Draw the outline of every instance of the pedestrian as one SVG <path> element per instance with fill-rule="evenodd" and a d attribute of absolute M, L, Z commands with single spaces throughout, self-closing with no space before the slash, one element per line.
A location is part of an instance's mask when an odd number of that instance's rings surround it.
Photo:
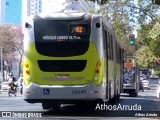
<path fill-rule="evenodd" d="M 11 72 L 9 75 L 8 81 L 10 82 L 8 83 L 12 83 L 14 87 L 18 88 L 17 87 L 16 80 L 15 76 L 14 78 Z"/>
<path fill-rule="evenodd" d="M 129 81 L 129 75 L 127 71 L 125 71 L 123 78 L 124 76 L 123 81 L 126 85 Z"/>
<path fill-rule="evenodd" d="M 9 75 L 8 82 L 9 80 L 8 86 L 10 87 L 8 93 L 9 97 L 12 92 L 16 97 L 17 85 L 15 83 L 16 81 L 15 76 L 14 78 L 11 72 Z"/>
<path fill-rule="evenodd" d="M 140 81 L 139 85 L 139 89 L 143 91 L 141 92 L 144 92 L 144 89 L 142 81 Z"/>
<path fill-rule="evenodd" d="M 21 74 L 18 80 L 18 85 L 20 90 L 20 94 L 24 93 L 23 92 L 23 78 L 22 74 Z"/>

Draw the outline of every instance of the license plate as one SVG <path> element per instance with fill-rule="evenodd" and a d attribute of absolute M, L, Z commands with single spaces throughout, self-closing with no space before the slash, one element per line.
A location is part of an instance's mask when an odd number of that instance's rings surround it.
<path fill-rule="evenodd" d="M 56 78 L 59 79 L 69 79 L 69 74 L 56 74 Z"/>

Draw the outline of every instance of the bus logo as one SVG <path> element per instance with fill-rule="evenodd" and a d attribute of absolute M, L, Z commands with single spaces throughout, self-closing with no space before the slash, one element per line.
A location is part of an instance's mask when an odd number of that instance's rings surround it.
<path fill-rule="evenodd" d="M 69 79 L 69 74 L 57 74 L 55 75 L 57 79 Z"/>

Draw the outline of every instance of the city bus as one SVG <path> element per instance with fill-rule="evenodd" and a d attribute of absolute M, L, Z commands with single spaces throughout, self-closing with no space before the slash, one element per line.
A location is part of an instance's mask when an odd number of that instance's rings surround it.
<path fill-rule="evenodd" d="M 42 14 L 36 15 L 28 18 L 25 23 L 24 38 L 23 72 L 24 85 L 23 90 L 24 100 L 30 103 L 42 103 L 43 109 L 49 109 L 60 108 L 61 104 L 79 104 L 84 102 L 89 103 L 101 101 L 105 102 L 111 100 L 115 100 L 119 99 L 120 93 L 122 92 L 123 82 L 122 84 L 123 74 L 123 50 L 118 41 L 119 41 L 117 36 L 114 30 L 108 22 L 102 16 L 84 13 L 70 13 L 60 12 L 62 13 Z"/>

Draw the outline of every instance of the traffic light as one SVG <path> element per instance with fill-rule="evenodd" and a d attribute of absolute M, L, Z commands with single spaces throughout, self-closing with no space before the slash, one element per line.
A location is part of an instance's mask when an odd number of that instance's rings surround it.
<path fill-rule="evenodd" d="M 136 35 L 133 34 L 129 35 L 129 45 L 135 45 L 135 36 Z"/>

